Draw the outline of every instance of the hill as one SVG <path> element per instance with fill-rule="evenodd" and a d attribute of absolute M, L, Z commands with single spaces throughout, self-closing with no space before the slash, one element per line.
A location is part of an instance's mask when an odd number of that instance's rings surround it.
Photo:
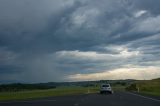
<path fill-rule="evenodd" d="M 126 90 L 133 91 L 137 91 L 141 93 L 143 93 L 155 95 L 159 95 L 160 97 L 160 78 L 156 78 L 158 79 L 148 80 L 137 81 L 126 88 Z"/>

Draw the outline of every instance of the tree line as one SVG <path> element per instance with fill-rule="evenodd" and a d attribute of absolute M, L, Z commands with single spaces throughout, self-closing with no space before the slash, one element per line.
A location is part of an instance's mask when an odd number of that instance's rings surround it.
<path fill-rule="evenodd" d="M 38 90 L 36 89 L 40 90 L 49 89 L 56 88 L 56 86 L 49 86 L 41 84 L 26 84 L 17 83 L 13 84 L 4 84 L 0 85 L 0 92 L 12 91 L 16 91 L 31 90 Z"/>

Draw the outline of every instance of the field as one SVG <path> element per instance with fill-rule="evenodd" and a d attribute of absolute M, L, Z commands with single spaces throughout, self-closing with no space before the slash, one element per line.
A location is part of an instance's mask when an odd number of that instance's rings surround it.
<path fill-rule="evenodd" d="M 96 87 L 58 87 L 54 89 L 42 90 L 38 90 L 26 91 L 10 92 L 0 92 L 0 100 L 11 100 L 22 99 L 37 98 L 52 96 L 57 96 L 71 94 L 87 93 L 90 92 L 97 92 L 98 90 L 98 88 Z"/>
<path fill-rule="evenodd" d="M 138 92 L 147 94 L 156 95 L 160 96 L 160 77 L 159 79 L 147 80 L 142 81 L 138 81 L 134 83 L 128 87 L 128 90 L 137 91 Z"/>
<path fill-rule="evenodd" d="M 55 96 L 59 96 L 64 95 L 73 94 L 88 93 L 99 92 L 99 86 L 95 87 L 83 87 L 73 86 L 69 86 L 67 87 L 58 87 L 54 89 L 42 90 L 36 90 L 26 91 L 8 92 L 0 92 L 0 100 L 15 100 L 24 99 L 39 98 L 44 97 Z M 118 86 L 114 86 L 112 87 L 114 91 L 123 91 L 125 90 L 125 86 L 117 85 Z"/>
<path fill-rule="evenodd" d="M 116 86 L 112 86 L 113 91 L 120 92 L 124 92 L 126 87 L 127 86 L 117 85 Z"/>

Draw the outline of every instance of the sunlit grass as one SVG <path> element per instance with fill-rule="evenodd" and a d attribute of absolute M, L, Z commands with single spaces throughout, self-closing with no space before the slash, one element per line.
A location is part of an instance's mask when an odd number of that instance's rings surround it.
<path fill-rule="evenodd" d="M 155 80 L 150 80 L 138 81 L 133 84 L 136 86 L 129 86 L 129 88 L 135 91 L 139 91 L 141 93 L 149 94 L 156 95 L 160 96 L 160 79 L 153 79 Z"/>
<path fill-rule="evenodd" d="M 139 83 L 137 83 L 138 88 L 139 86 L 139 91 L 143 93 L 151 94 L 155 95 L 159 95 L 160 97 L 160 78 L 159 80 L 157 79 L 158 80 L 144 81 L 143 81 Z"/>

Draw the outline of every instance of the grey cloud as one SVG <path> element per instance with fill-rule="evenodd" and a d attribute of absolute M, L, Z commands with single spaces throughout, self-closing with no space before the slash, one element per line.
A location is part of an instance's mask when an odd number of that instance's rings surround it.
<path fill-rule="evenodd" d="M 160 10 L 159 12 L 160 6 L 159 8 L 160 1 L 159 0 L 155 0 L 154 2 L 151 0 L 140 0 L 142 1 L 136 0 L 135 2 L 135 6 L 139 9 L 147 10 L 150 11 L 151 14 L 155 15 L 155 16 L 160 14 Z"/>
<path fill-rule="evenodd" d="M 25 81 L 31 82 L 52 81 L 64 81 L 67 76 L 74 73 L 92 73 L 105 70 L 115 69 L 123 66 L 126 64 L 130 64 L 139 65 L 137 64 L 145 65 L 144 62 L 149 62 L 146 64 L 154 65 L 153 61 L 159 61 L 159 29 L 159 0 L 152 1 L 150 0 L 137 0 L 133 1 L 129 0 L 99 0 L 58 0 L 16 0 L 12 1 L 8 0 L 1 0 L 0 3 L 0 64 L 0 75 L 4 73 L 6 69 L 14 81 L 20 80 L 22 76 Z M 131 52 L 140 51 L 140 55 L 135 57 L 135 56 L 121 60 L 118 58 L 111 58 L 110 61 L 102 60 L 95 60 L 91 58 L 85 59 L 74 58 L 71 56 L 58 58 L 55 54 L 62 51 L 73 51 L 77 50 L 84 53 L 90 51 L 103 54 L 117 55 L 124 50 L 117 50 L 116 46 L 128 48 L 126 52 Z M 143 15 L 135 18 L 135 13 L 143 10 L 148 11 Z M 12 72 L 17 72 L 13 70 L 21 70 L 21 73 L 17 74 L 12 76 Z M 27 80 L 28 76 L 31 79 Z"/>

